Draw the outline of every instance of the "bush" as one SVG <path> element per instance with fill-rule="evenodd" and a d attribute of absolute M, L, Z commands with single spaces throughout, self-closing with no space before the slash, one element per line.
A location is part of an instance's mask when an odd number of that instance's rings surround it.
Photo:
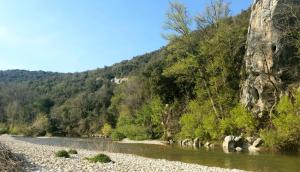
<path fill-rule="evenodd" d="M 300 144 L 300 115 L 299 117 L 300 111 L 300 92 L 298 92 L 295 96 L 295 101 L 292 102 L 288 96 L 283 96 L 280 101 L 276 107 L 277 113 L 278 113 L 272 120 L 273 128 L 269 130 L 261 130 L 260 133 L 261 137 L 264 139 L 265 143 L 266 146 L 274 149 L 288 151 L 297 151 L 298 148 L 299 150 Z"/>
<path fill-rule="evenodd" d="M 112 131 L 112 129 L 111 125 L 110 125 L 106 123 L 105 123 L 101 130 L 101 133 L 105 136 L 107 137 L 111 135 Z"/>
<path fill-rule="evenodd" d="M 118 120 L 117 127 L 114 131 L 112 135 L 113 139 L 118 140 L 119 140 L 126 137 L 132 140 L 142 140 L 149 139 L 150 137 L 150 135 L 148 133 L 146 128 L 140 125 L 136 124 L 133 118 L 134 117 L 126 116 L 120 116 Z"/>
<path fill-rule="evenodd" d="M 249 135 L 253 135 L 256 130 L 257 124 L 252 114 L 245 109 L 242 105 L 237 105 L 237 106 L 233 108 L 230 112 L 230 116 L 226 118 L 221 120 L 220 125 L 220 127 L 222 135 L 239 135 L 242 133 Z"/>
<path fill-rule="evenodd" d="M 49 124 L 49 120 L 48 119 L 45 115 L 41 114 L 38 114 L 35 120 L 32 125 L 31 129 L 32 135 L 37 136 L 44 136 L 46 135 Z"/>
<path fill-rule="evenodd" d="M 126 137 L 132 140 L 145 140 L 150 138 L 150 137 L 147 133 L 146 129 L 144 127 L 132 124 L 131 125 L 127 125 L 117 128 L 117 131 L 122 134 Z"/>
<path fill-rule="evenodd" d="M 181 130 L 177 137 L 182 138 L 194 138 L 195 136 L 195 128 L 197 128 L 199 124 L 199 120 L 195 114 L 184 114 L 180 119 L 179 123 L 181 126 Z"/>
<path fill-rule="evenodd" d="M 65 150 L 61 150 L 56 152 L 55 153 L 56 158 L 57 157 L 61 157 L 68 158 L 70 157 L 69 153 Z"/>
<path fill-rule="evenodd" d="M 117 141 L 119 141 L 125 138 L 126 138 L 126 136 L 118 131 L 116 130 L 114 130 L 111 135 L 112 140 Z"/>
<path fill-rule="evenodd" d="M 260 130 L 260 136 L 263 140 L 264 142 L 264 146 L 268 148 L 274 149 L 278 149 L 277 145 L 278 146 L 280 142 L 280 140 L 276 131 L 277 130 L 271 130 L 263 129 L 265 130 Z"/>
<path fill-rule="evenodd" d="M 207 139 L 211 140 L 209 139 L 215 140 L 219 138 L 220 136 L 221 138 L 221 132 L 220 134 L 218 123 L 214 114 L 210 114 L 204 118 L 203 123 L 203 127 L 205 131 L 206 131 L 208 135 L 208 137 Z"/>
<path fill-rule="evenodd" d="M 78 154 L 77 150 L 73 149 L 71 149 L 67 152 L 70 154 Z"/>
<path fill-rule="evenodd" d="M 95 156 L 90 158 L 84 158 L 86 159 L 90 162 L 94 163 L 98 162 L 105 163 L 113 162 L 112 161 L 109 156 L 108 156 L 104 154 L 99 154 Z"/>
<path fill-rule="evenodd" d="M 280 142 L 278 145 L 279 149 L 282 150 L 297 150 L 300 146 L 300 117 L 297 115 L 292 114 L 289 114 L 285 115 L 281 115 L 277 118 L 273 120 L 274 125 L 277 131 L 277 132 Z"/>
<path fill-rule="evenodd" d="M 9 129 L 9 133 L 15 135 L 20 135 L 31 136 L 32 134 L 30 127 L 29 127 L 25 124 L 16 124 L 12 125 Z"/>
<path fill-rule="evenodd" d="M 7 134 L 8 132 L 8 128 L 6 124 L 0 123 L 0 134 Z"/>
<path fill-rule="evenodd" d="M 0 134 L 7 134 L 8 132 L 8 128 L 0 128 Z"/>

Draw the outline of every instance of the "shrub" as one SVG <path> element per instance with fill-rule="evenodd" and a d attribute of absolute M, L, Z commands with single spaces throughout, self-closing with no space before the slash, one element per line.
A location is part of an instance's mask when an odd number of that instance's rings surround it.
<path fill-rule="evenodd" d="M 286 115 L 281 115 L 277 118 L 273 120 L 274 125 L 277 131 L 278 136 L 280 140 L 280 144 L 278 145 L 279 149 L 284 150 L 297 150 L 300 146 L 300 117 L 297 115 L 292 114 L 288 114 Z"/>
<path fill-rule="evenodd" d="M 184 114 L 180 119 L 179 123 L 181 126 L 181 130 L 177 137 L 182 138 L 194 138 L 195 136 L 195 128 L 197 128 L 199 124 L 199 120 L 195 114 Z"/>
<path fill-rule="evenodd" d="M 210 139 L 214 140 L 218 139 L 221 135 L 221 132 L 220 134 L 218 123 L 216 119 L 215 115 L 211 114 L 207 116 L 206 116 L 203 121 L 203 127 L 206 132 L 207 132 L 208 136 L 207 140 L 208 139 Z"/>
<path fill-rule="evenodd" d="M 60 150 L 56 152 L 55 153 L 56 158 L 57 157 L 61 157 L 68 158 L 70 157 L 69 153 L 65 150 Z"/>
<path fill-rule="evenodd" d="M 31 129 L 25 124 L 16 124 L 12 125 L 9 129 L 9 133 L 15 135 L 20 135 L 31 136 L 32 134 Z"/>
<path fill-rule="evenodd" d="M 222 135 L 239 135 L 242 133 L 244 133 L 248 135 L 252 135 L 255 131 L 257 126 L 257 123 L 254 118 L 252 114 L 245 109 L 242 105 L 237 105 L 237 106 L 233 108 L 230 112 L 230 116 L 221 120 L 220 123 L 220 128 Z"/>
<path fill-rule="evenodd" d="M 260 130 L 260 136 L 264 141 L 264 146 L 268 148 L 274 149 L 278 149 L 277 145 L 278 146 L 280 142 L 280 140 L 276 131 L 277 130 L 271 130 L 263 129 L 265 130 Z"/>
<path fill-rule="evenodd" d="M 280 150 L 289 151 L 293 151 L 297 150 L 300 146 L 300 115 L 299 117 L 300 109 L 300 92 L 298 92 L 295 97 L 295 101 L 293 103 L 288 96 L 283 96 L 280 101 L 276 107 L 278 114 L 272 119 L 272 123 L 274 127 L 270 130 L 261 130 L 260 133 L 261 137 L 264 139 L 266 147 L 274 148 Z"/>
<path fill-rule="evenodd" d="M 1 124 L 0 122 L 0 134 L 7 134 L 9 131 L 8 127 L 4 124 Z"/>
<path fill-rule="evenodd" d="M 127 137 L 123 134 L 116 130 L 114 130 L 111 135 L 112 140 L 119 141 Z"/>
<path fill-rule="evenodd" d="M 149 139 L 150 137 L 150 135 L 148 133 L 146 128 L 140 125 L 136 124 L 133 118 L 133 117 L 122 115 L 124 116 L 120 116 L 118 120 L 117 127 L 114 131 L 112 135 L 113 139 L 118 140 L 119 140 L 126 137 L 132 140 L 142 140 Z"/>
<path fill-rule="evenodd" d="M 106 123 L 105 123 L 101 130 L 101 133 L 105 136 L 107 137 L 111 135 L 112 131 L 112 129 L 111 125 L 110 125 Z"/>
<path fill-rule="evenodd" d="M 71 149 L 67 152 L 70 154 L 78 154 L 77 150 L 73 149 Z"/>
<path fill-rule="evenodd" d="M 49 121 L 47 117 L 46 116 L 42 114 L 38 114 L 35 120 L 32 125 L 31 129 L 32 135 L 37 136 L 45 136 L 47 132 L 46 132 L 48 128 L 49 124 Z"/>
<path fill-rule="evenodd" d="M 0 134 L 4 134 L 8 133 L 8 128 L 0 128 Z"/>
<path fill-rule="evenodd" d="M 150 138 L 148 134 L 147 133 L 146 129 L 144 127 L 132 124 L 130 125 L 128 125 L 122 126 L 118 128 L 117 129 L 118 132 L 122 134 L 126 137 L 132 140 L 145 140 Z"/>
<path fill-rule="evenodd" d="M 4 134 L 8 133 L 8 128 L 6 124 L 0 123 L 0 134 Z"/>
<path fill-rule="evenodd" d="M 108 163 L 112 161 L 109 156 L 108 156 L 104 154 L 99 154 L 93 157 L 88 158 L 88 157 L 84 159 L 86 159 L 90 162 L 94 163 L 99 162 L 104 163 Z"/>

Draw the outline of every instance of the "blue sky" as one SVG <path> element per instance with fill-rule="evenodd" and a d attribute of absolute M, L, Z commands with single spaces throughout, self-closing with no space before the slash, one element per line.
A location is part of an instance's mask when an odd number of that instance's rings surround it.
<path fill-rule="evenodd" d="M 40 70 L 62 72 L 76 72 L 88 70 L 110 65 L 117 62 L 158 49 L 167 43 L 160 35 L 164 31 L 162 28 L 169 0 L 59 0 L 0 0 L 0 70 L 13 69 Z M 193 15 L 200 12 L 208 1 L 206 0 L 181 0 L 188 8 L 192 16 Z M 233 15 L 250 6 L 252 0 L 231 0 L 231 7 Z"/>

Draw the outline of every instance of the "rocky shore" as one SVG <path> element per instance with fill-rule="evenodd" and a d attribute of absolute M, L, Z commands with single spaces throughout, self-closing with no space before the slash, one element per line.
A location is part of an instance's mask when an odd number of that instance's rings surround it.
<path fill-rule="evenodd" d="M 193 164 L 184 163 L 180 162 L 170 161 L 159 159 L 154 159 L 146 158 L 134 155 L 117 153 L 102 152 L 79 149 L 77 149 L 78 153 L 77 155 L 73 155 L 69 158 L 59 158 L 55 157 L 54 152 L 63 149 L 69 149 L 64 147 L 60 147 L 34 144 L 17 140 L 12 137 L 8 135 L 2 135 L 0 138 L 0 142 L 10 148 L 14 153 L 23 155 L 27 161 L 28 167 L 25 168 L 25 171 L 47 171 L 51 172 L 74 171 L 78 172 L 79 171 L 87 172 L 89 171 L 94 172 L 98 171 L 105 172 L 128 172 L 126 171 L 135 172 L 159 172 L 163 171 L 182 172 L 200 172 L 204 171 L 215 172 L 238 172 L 242 170 L 230 169 L 226 169 L 215 167 L 210 167 Z M 99 153 L 104 153 L 109 156 L 115 163 L 108 163 L 104 164 L 100 163 L 91 163 L 86 160 L 85 161 L 85 157 L 90 157 L 95 155 Z"/>

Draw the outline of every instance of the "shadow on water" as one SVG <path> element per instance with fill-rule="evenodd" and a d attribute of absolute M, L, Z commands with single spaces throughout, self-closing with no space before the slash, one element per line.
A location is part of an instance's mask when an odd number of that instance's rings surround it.
<path fill-rule="evenodd" d="M 227 168 L 243 169 L 243 170 L 267 172 L 300 172 L 300 155 L 293 155 L 274 153 L 262 153 L 254 155 L 250 155 L 249 153 L 235 153 L 225 154 L 220 147 L 209 150 L 203 148 L 198 150 L 190 149 L 184 149 L 177 146 L 148 145 L 142 144 L 124 144 L 113 142 L 107 139 L 103 139 L 91 138 L 87 139 L 83 138 L 62 138 L 58 137 L 50 138 L 40 138 L 20 137 L 16 137 L 16 139 L 38 144 L 61 146 L 73 148 L 77 148 L 122 153 L 134 154 L 146 157 L 176 161 L 199 164 L 209 166 L 213 166 Z"/>

